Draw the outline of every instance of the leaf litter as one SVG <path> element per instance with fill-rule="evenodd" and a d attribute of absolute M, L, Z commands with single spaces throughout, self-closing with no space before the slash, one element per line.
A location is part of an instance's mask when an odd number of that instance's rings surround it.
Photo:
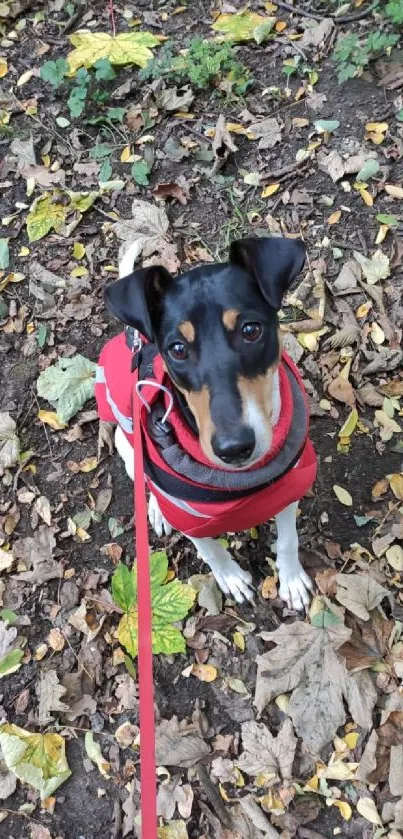
<path fill-rule="evenodd" d="M 225 258 L 232 238 L 271 233 L 305 237 L 310 258 L 298 284 L 288 295 L 280 316 L 285 345 L 305 378 L 312 414 L 312 433 L 322 464 L 313 496 L 302 501 L 300 541 L 320 590 L 305 621 L 288 612 L 278 598 L 270 526 L 250 534 L 226 535 L 230 551 L 257 564 L 260 585 L 253 612 L 234 609 L 183 542 L 153 540 L 155 628 L 155 663 L 160 836 L 168 839 L 213 833 L 221 839 L 321 835 L 377 828 L 392 839 L 403 829 L 401 715 L 403 530 L 401 340 L 401 130 L 399 96 L 391 87 L 386 106 L 374 83 L 374 105 L 367 105 L 365 92 L 334 89 L 324 58 L 340 25 L 334 18 L 305 18 L 273 3 L 241 10 L 224 3 L 198 25 L 206 39 L 242 46 L 256 81 L 236 100 L 231 74 L 202 92 L 162 77 L 147 85 L 135 70 L 159 54 L 164 37 L 183 50 L 194 11 L 184 8 L 142 13 L 113 9 L 117 35 L 92 3 L 55 45 L 48 13 L 34 23 L 27 4 L 6 4 L 0 10 L 2 22 L 23 14 L 10 39 L 5 33 L 0 68 L 13 95 L 1 97 L 0 116 L 7 151 L 0 181 L 5 204 L 0 241 L 0 322 L 4 376 L 0 421 L 0 674 L 4 691 L 0 792 L 14 808 L 15 789 L 36 821 L 27 829 L 47 838 L 69 823 L 69 755 L 79 738 L 83 754 L 72 765 L 84 798 L 79 834 L 90 835 L 86 813 L 91 805 L 98 835 L 105 823 L 102 801 L 112 805 L 106 820 L 135 835 L 138 821 L 138 730 L 136 585 L 132 571 L 132 513 L 130 496 L 117 457 L 111 458 L 114 429 L 99 427 L 93 409 L 94 365 L 108 331 L 101 297 L 105 284 L 116 277 L 118 255 L 135 242 L 137 264 L 162 264 L 174 274 L 183 266 Z M 98 61 L 111 78 L 110 99 L 94 101 L 79 120 L 68 111 L 66 89 L 97 72 Z M 59 91 L 49 91 L 37 68 L 63 54 L 70 68 Z M 54 0 L 57 24 L 68 23 L 67 12 Z M 34 63 L 25 57 L 33 54 L 30 38 L 39 45 Z M 122 814 L 116 801 L 125 786 Z M 351 27 L 368 27 L 371 16 Z M 39 824 L 45 812 L 51 830 Z M 350 120 L 349 99 L 358 118 Z M 20 822 L 8 831 L 20 836 Z"/>

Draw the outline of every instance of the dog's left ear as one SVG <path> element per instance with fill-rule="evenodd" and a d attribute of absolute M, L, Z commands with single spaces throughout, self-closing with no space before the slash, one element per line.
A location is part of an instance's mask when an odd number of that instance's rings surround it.
<path fill-rule="evenodd" d="M 269 237 L 265 238 L 249 238 L 235 241 L 231 244 L 229 256 L 230 263 L 241 267 L 253 276 L 259 287 L 262 294 L 272 308 L 278 311 L 281 307 L 284 295 L 304 265 L 306 253 L 305 244 L 301 239 L 292 239 L 281 237 Z"/>
<path fill-rule="evenodd" d="M 154 341 L 154 334 L 155 318 L 159 303 L 173 279 L 170 273 L 162 266 L 152 266 L 145 268 L 141 268 L 126 276 L 121 278 L 105 288 L 104 299 L 108 310 L 116 317 L 125 324 L 134 327 L 151 342 Z"/>

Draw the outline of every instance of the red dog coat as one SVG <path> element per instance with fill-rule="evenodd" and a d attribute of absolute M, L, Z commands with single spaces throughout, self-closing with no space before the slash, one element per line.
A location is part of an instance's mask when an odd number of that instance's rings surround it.
<path fill-rule="evenodd" d="M 229 531 L 241 531 L 263 523 L 303 496 L 313 484 L 316 476 L 316 457 L 308 435 L 309 416 L 305 391 L 298 371 L 288 356 L 283 352 L 279 371 L 281 406 L 280 417 L 274 429 L 271 451 L 250 469 L 231 471 L 215 467 L 203 454 L 198 439 L 186 421 L 179 405 L 175 402 L 165 427 L 160 424 L 168 403 L 166 395 L 157 388 L 145 385 L 140 392 L 151 408 L 150 414 L 144 405 L 141 411 L 145 466 L 147 485 L 157 498 L 162 514 L 173 528 L 193 537 L 214 537 Z M 125 333 L 120 334 L 107 342 L 101 353 L 97 370 L 95 393 L 100 419 L 118 423 L 133 447 L 132 401 L 133 395 L 132 353 L 126 342 Z M 172 388 L 169 378 L 163 369 L 162 360 L 153 344 L 143 346 L 139 379 L 148 378 Z"/>

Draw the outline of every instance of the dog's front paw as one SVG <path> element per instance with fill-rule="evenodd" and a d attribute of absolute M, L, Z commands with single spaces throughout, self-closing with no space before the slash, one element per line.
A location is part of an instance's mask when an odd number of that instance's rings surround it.
<path fill-rule="evenodd" d="M 237 603 L 241 603 L 245 600 L 253 601 L 254 593 L 252 585 L 252 578 L 249 572 L 243 570 L 224 547 L 219 543 L 212 540 L 213 543 L 206 552 L 199 551 L 203 559 L 210 567 L 218 585 L 225 594 L 234 598 Z"/>
<path fill-rule="evenodd" d="M 286 601 L 288 608 L 296 610 L 307 610 L 310 602 L 313 585 L 311 580 L 299 563 L 299 568 L 292 568 L 292 573 L 288 574 L 280 571 L 280 584 L 279 595 L 282 600 Z"/>
<path fill-rule="evenodd" d="M 158 537 L 162 537 L 163 535 L 170 536 L 172 532 L 172 527 L 163 516 L 159 507 L 158 501 L 153 494 L 150 494 L 148 509 L 148 516 L 150 524 Z"/>

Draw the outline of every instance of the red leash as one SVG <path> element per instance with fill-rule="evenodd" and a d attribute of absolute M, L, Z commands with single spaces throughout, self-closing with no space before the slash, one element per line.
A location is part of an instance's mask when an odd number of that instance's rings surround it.
<path fill-rule="evenodd" d="M 141 839 L 157 839 L 156 786 L 154 701 L 152 640 L 152 616 L 147 513 L 140 410 L 141 404 L 135 388 L 138 378 L 138 366 L 133 375 L 133 423 L 135 470 L 134 485 L 135 535 L 137 566 L 138 606 L 138 649 L 140 749 L 141 791 Z"/>

